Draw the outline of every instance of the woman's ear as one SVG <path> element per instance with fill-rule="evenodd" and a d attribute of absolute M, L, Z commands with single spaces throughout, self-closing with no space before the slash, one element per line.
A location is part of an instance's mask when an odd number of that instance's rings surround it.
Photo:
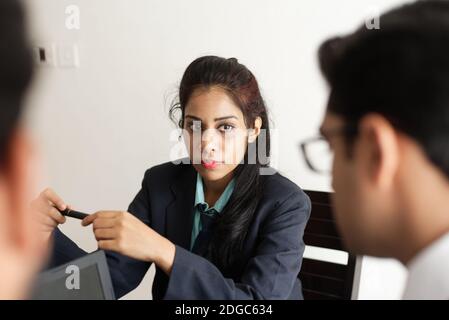
<path fill-rule="evenodd" d="M 254 128 L 249 131 L 248 142 L 251 143 L 255 142 L 261 131 L 262 121 L 263 120 L 259 117 L 257 117 L 254 122 Z"/>

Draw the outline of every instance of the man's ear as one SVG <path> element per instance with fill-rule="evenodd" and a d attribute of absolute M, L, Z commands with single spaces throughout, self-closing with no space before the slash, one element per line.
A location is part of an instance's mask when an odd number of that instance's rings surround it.
<path fill-rule="evenodd" d="M 262 121 L 263 120 L 259 117 L 257 117 L 254 122 L 254 128 L 250 130 L 250 132 L 248 138 L 248 142 L 251 143 L 255 142 L 261 131 Z"/>
<path fill-rule="evenodd" d="M 369 114 L 362 118 L 359 125 L 359 151 L 362 152 L 358 155 L 363 161 L 362 169 L 367 174 L 369 179 L 380 188 L 384 189 L 390 187 L 394 179 L 399 166 L 400 158 L 399 150 L 398 133 L 387 119 L 378 114 Z"/>

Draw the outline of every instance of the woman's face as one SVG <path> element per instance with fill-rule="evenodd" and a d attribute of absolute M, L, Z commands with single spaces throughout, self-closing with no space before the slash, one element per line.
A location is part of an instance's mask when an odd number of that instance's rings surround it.
<path fill-rule="evenodd" d="M 184 110 L 184 136 L 191 160 L 195 168 L 205 181 L 215 181 L 232 176 L 232 172 L 243 159 L 247 149 L 248 141 L 253 142 L 259 133 L 261 124 L 260 118 L 256 121 L 254 130 L 248 138 L 248 129 L 245 124 L 244 115 L 240 109 L 222 88 L 216 87 L 209 88 L 198 88 L 192 94 Z"/>

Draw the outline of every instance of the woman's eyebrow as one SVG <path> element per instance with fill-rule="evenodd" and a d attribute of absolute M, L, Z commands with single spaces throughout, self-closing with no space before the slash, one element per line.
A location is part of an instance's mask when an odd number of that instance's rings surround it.
<path fill-rule="evenodd" d="M 233 118 L 238 120 L 238 117 L 233 115 L 229 115 L 231 116 L 225 116 L 217 118 L 214 119 L 215 122 L 219 121 Z M 194 120 L 202 121 L 201 118 L 191 115 L 185 115 L 185 118 L 190 118 Z"/>
<path fill-rule="evenodd" d="M 231 116 L 227 116 L 216 118 L 215 117 L 214 121 L 219 121 L 228 119 L 233 118 L 237 120 L 238 120 L 238 117 L 237 116 L 229 115 Z"/>
<path fill-rule="evenodd" d="M 201 119 L 195 116 L 189 115 L 185 115 L 185 118 L 190 118 L 195 120 L 202 121 Z"/>

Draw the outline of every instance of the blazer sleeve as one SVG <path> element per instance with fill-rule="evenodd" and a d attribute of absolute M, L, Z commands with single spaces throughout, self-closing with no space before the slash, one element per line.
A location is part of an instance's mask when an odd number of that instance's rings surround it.
<path fill-rule="evenodd" d="M 177 246 L 173 265 L 164 299 L 212 299 L 216 300 L 241 299 L 288 299 L 301 267 L 302 257 L 305 247 L 303 240 L 303 233 L 310 214 L 311 206 L 309 198 L 300 190 L 292 194 L 269 215 L 260 230 L 260 239 L 254 255 L 249 261 L 239 283 L 229 278 L 225 278 L 217 267 L 206 259 Z"/>
<path fill-rule="evenodd" d="M 151 263 L 141 261 L 110 251 L 105 251 L 113 285 L 116 297 L 116 299 L 126 294 L 138 286 L 142 280 L 151 264 Z M 59 265 L 64 264 L 80 257 L 88 253 L 76 245 L 73 241 L 66 236 L 57 228 L 54 233 L 54 247 L 48 267 L 55 267 Z M 142 187 L 128 207 L 128 211 L 149 225 L 150 209 L 148 192 L 144 178 L 142 183 Z M 149 174 L 147 170 L 145 177 Z"/>

